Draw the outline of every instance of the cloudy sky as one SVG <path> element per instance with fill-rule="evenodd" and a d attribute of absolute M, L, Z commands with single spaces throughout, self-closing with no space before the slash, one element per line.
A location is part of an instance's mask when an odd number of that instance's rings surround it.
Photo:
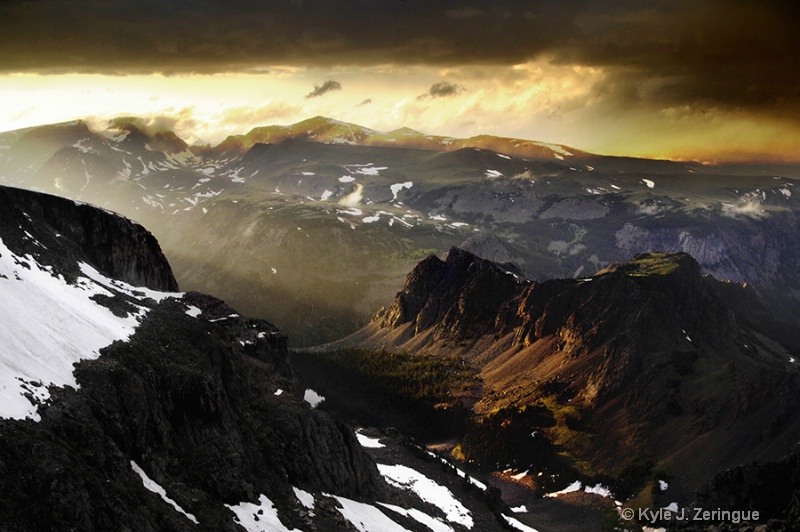
<path fill-rule="evenodd" d="M 385 131 L 405 126 L 430 133 L 465 137 L 484 133 L 561 143 L 600 153 L 702 160 L 800 160 L 800 3 L 795 0 L 463 0 L 1 0 L 0 13 L 0 131 L 85 117 L 99 123 L 117 115 L 139 115 L 169 126 L 190 140 L 214 143 L 259 125 L 290 124 L 317 114 Z"/>

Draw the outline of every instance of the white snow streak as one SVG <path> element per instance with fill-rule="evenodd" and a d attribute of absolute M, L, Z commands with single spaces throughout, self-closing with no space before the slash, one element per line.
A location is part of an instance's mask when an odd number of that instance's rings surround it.
<path fill-rule="evenodd" d="M 181 508 L 175 501 L 168 497 L 164 488 L 150 478 L 135 462 L 131 460 L 130 464 L 132 468 L 140 477 L 146 489 L 159 495 L 163 500 L 169 504 L 178 512 L 182 514 L 195 524 L 199 524 L 194 515 L 188 513 Z"/>
<path fill-rule="evenodd" d="M 379 502 L 378 504 L 385 508 L 404 516 L 409 517 L 424 525 L 432 531 L 435 532 L 453 532 L 454 529 L 442 521 L 414 508 L 408 509 L 386 503 Z"/>
<path fill-rule="evenodd" d="M 460 524 L 468 528 L 472 528 L 474 522 L 470 512 L 461 502 L 457 500 L 449 489 L 435 482 L 417 471 L 402 465 L 392 465 L 378 464 L 379 471 L 390 484 L 400 488 L 410 490 L 417 494 L 421 499 L 438 507 L 445 513 L 448 521 Z"/>
<path fill-rule="evenodd" d="M 324 495 L 335 498 L 342 507 L 338 509 L 342 516 L 352 523 L 355 528 L 361 532 L 408 532 L 407 530 L 392 520 L 377 508 L 371 505 L 351 500 L 343 497 L 326 494 Z"/>
<path fill-rule="evenodd" d="M 582 485 L 580 481 L 576 481 L 571 484 L 565 488 L 559 491 L 545 494 L 545 497 L 557 497 L 561 495 L 581 490 Z"/>
<path fill-rule="evenodd" d="M 355 433 L 358 441 L 362 447 L 369 448 L 381 448 L 385 447 L 379 440 L 378 438 L 372 438 L 365 435 L 361 433 L 361 429 L 357 429 Z"/>
<path fill-rule="evenodd" d="M 506 522 L 512 528 L 521 532 L 538 532 L 538 530 L 528 526 L 514 518 L 501 514 L 501 516 Z"/>

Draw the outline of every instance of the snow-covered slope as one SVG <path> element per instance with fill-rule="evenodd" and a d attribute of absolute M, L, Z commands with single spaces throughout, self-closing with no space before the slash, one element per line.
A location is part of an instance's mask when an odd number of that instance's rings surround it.
<path fill-rule="evenodd" d="M 30 255 L 18 255 L 11 251 L 0 237 L 0 324 L 0 417 L 17 419 L 30 418 L 38 420 L 37 405 L 49 397 L 47 385 L 77 386 L 73 373 L 73 364 L 79 360 L 97 358 L 102 347 L 129 337 L 149 309 L 147 299 L 159 301 L 165 297 L 182 295 L 139 288 L 108 278 L 86 263 L 79 265 L 83 274 L 72 284 L 50 266 L 40 264 Z M 131 305 L 128 312 L 114 312 L 109 308 L 98 303 L 98 298 L 113 298 L 121 294 L 126 297 Z"/>

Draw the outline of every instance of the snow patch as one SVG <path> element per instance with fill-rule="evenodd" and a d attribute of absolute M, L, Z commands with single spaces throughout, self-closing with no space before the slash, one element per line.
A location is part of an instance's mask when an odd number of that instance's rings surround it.
<path fill-rule="evenodd" d="M 356 171 L 356 173 L 364 175 L 374 176 L 378 176 L 380 171 L 388 169 L 388 167 L 373 167 L 363 167 Z"/>
<path fill-rule="evenodd" d="M 642 179 L 642 183 L 643 181 L 647 187 L 652 189 L 653 188 L 655 187 L 655 182 L 651 180 L 647 179 Z"/>
<path fill-rule="evenodd" d="M 315 500 L 312 494 L 301 489 L 293 486 L 293 490 L 296 497 L 303 506 L 309 510 L 313 510 L 315 506 Z"/>
<path fill-rule="evenodd" d="M 188 305 L 186 310 L 186 314 L 192 317 L 197 317 L 202 313 L 201 309 L 197 307 L 192 305 Z"/>
<path fill-rule="evenodd" d="M 564 489 L 556 492 L 545 494 L 545 497 L 554 497 L 582 490 L 582 484 L 580 481 L 575 481 Z M 587 486 L 583 489 L 586 493 L 590 493 L 599 495 L 605 497 L 613 498 L 611 491 L 607 488 L 598 483 L 594 487 Z"/>
<path fill-rule="evenodd" d="M 404 189 L 409 189 L 413 186 L 413 182 L 409 181 L 408 182 L 398 183 L 394 184 L 390 186 L 393 196 L 393 201 L 397 199 L 399 192 Z"/>
<path fill-rule="evenodd" d="M 576 481 L 571 484 L 565 488 L 559 491 L 545 494 L 545 497 L 557 497 L 569 493 L 575 492 L 581 490 L 582 486 L 581 481 Z"/>
<path fill-rule="evenodd" d="M 292 532 L 296 530 L 287 528 L 280 520 L 278 516 L 278 511 L 274 505 L 263 493 L 259 498 L 258 504 L 243 502 L 237 505 L 224 505 L 235 514 L 234 521 L 242 527 L 248 532 Z"/>
<path fill-rule="evenodd" d="M 496 170 L 490 169 L 486 169 L 485 172 L 486 177 L 492 178 L 503 177 L 502 173 Z"/>
<path fill-rule="evenodd" d="M 378 438 L 372 438 L 365 435 L 361 433 L 361 429 L 357 429 L 355 433 L 358 441 L 362 447 L 369 448 L 381 448 L 385 447 Z"/>
<path fill-rule="evenodd" d="M 599 495 L 603 497 L 613 498 L 611 491 L 606 487 L 598 483 L 593 487 L 586 486 L 584 490 L 587 493 L 591 493 Z"/>
<path fill-rule="evenodd" d="M 361 202 L 363 198 L 363 194 L 364 186 L 360 184 L 356 184 L 356 190 L 340 199 L 339 204 L 352 208 L 357 206 Z"/>
<path fill-rule="evenodd" d="M 347 175 L 339 178 L 339 181 L 343 183 L 349 183 L 355 181 L 355 178 L 349 175 Z"/>
<path fill-rule="evenodd" d="M 312 389 L 306 389 L 304 393 L 304 400 L 313 408 L 315 408 L 325 400 L 325 398 Z"/>
<path fill-rule="evenodd" d="M 90 148 L 86 145 L 84 143 L 88 141 L 89 141 L 88 137 L 80 140 L 71 146 L 77 148 L 80 152 L 85 154 L 90 152 Z"/>
<path fill-rule="evenodd" d="M 533 144 L 538 146 L 547 148 L 553 151 L 556 157 L 563 160 L 563 156 L 573 156 L 573 154 L 567 150 L 562 146 L 558 145 L 541 142 L 533 142 Z"/>

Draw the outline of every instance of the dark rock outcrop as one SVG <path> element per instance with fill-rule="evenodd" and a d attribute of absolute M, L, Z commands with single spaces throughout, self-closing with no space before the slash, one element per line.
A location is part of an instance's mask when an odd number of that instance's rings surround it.
<path fill-rule="evenodd" d="M 795 448 L 791 454 L 778 461 L 766 463 L 752 463 L 720 472 L 697 496 L 696 505 L 701 508 L 722 508 L 742 512 L 755 510 L 764 516 L 778 520 L 773 528 L 777 530 L 796 530 L 800 525 L 800 448 Z"/>
<path fill-rule="evenodd" d="M 420 262 L 408 276 L 403 290 L 397 294 L 394 305 L 376 318 L 381 327 L 395 328 L 406 323 L 412 323 L 415 334 L 435 327 L 437 337 L 450 337 L 457 339 L 478 337 L 488 332 L 493 326 L 495 316 L 500 308 L 519 288 L 519 276 L 497 265 L 458 248 L 452 248 L 444 262 L 434 255 Z"/>
<path fill-rule="evenodd" d="M 198 528 L 145 489 L 129 463 L 134 461 L 207 530 L 235 530 L 231 512 L 224 505 L 256 500 L 263 493 L 288 517 L 300 508 L 292 493 L 293 485 L 311 492 L 331 492 L 354 498 L 374 498 L 383 488 L 374 464 L 363 452 L 351 430 L 293 396 L 284 337 L 267 323 L 236 317 L 232 309 L 207 296 L 189 294 L 182 300 L 170 299 L 153 309 L 131 340 L 110 345 L 97 360 L 80 362 L 75 373 L 81 389 L 53 389 L 51 404 L 40 409 L 42 422 L 0 420 L 0 494 L 0 530 L 18 530 L 78 528 L 82 530 L 132 529 L 139 530 L 187 530 Z M 186 314 L 187 304 L 204 310 L 197 319 Z"/>
<path fill-rule="evenodd" d="M 0 187 L 0 231 L 7 246 L 19 254 L 32 254 L 40 263 L 54 266 L 60 272 L 71 277 L 77 275 L 79 262 L 87 262 L 106 276 L 124 281 L 136 286 L 143 286 L 164 291 L 177 291 L 178 286 L 170 266 L 154 236 L 140 225 L 116 214 L 88 205 L 55 196 L 7 187 Z"/>
<path fill-rule="evenodd" d="M 239 530 L 229 505 L 258 501 L 263 494 L 273 503 L 286 527 L 322 531 L 343 529 L 342 517 L 320 493 L 329 493 L 362 500 L 374 500 L 388 489 L 371 458 L 364 452 L 351 429 L 305 402 L 295 386 L 285 335 L 266 321 L 245 319 L 219 299 L 193 292 L 162 298 L 135 297 L 109 283 L 94 301 L 124 317 L 136 305 L 141 321 L 132 337 L 101 349 L 99 358 L 75 363 L 74 375 L 79 388 L 48 386 L 50 397 L 38 406 L 39 419 L 0 419 L 0 530 Z M 167 290 L 177 289 L 171 271 L 154 238 L 139 225 L 109 212 L 46 195 L 0 187 L 0 239 L 18 256 L 31 255 L 52 274 L 73 283 L 81 273 L 77 263 L 88 262 L 110 278 Z M 147 488 L 135 468 L 141 468 L 192 520 Z M 320 512 L 315 516 L 301 504 L 292 488 L 299 488 L 316 495 Z M 3 283 L 26 282 L 2 278 Z"/>

